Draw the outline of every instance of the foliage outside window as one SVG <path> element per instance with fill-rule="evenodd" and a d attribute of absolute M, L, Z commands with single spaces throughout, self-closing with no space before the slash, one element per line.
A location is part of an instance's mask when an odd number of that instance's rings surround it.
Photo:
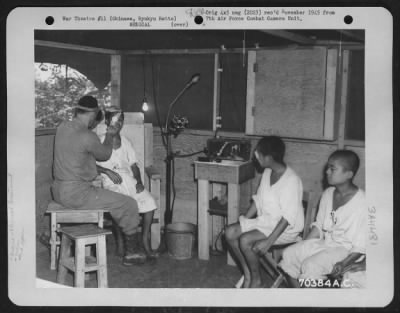
<path fill-rule="evenodd" d="M 100 106 L 108 106 L 110 103 L 110 83 L 102 90 L 98 90 L 94 84 L 78 71 L 68 66 L 63 64 L 35 63 L 35 124 L 36 128 L 55 128 L 63 120 L 72 118 L 73 114 L 73 107 L 83 95 L 93 95 L 98 101 Z"/>

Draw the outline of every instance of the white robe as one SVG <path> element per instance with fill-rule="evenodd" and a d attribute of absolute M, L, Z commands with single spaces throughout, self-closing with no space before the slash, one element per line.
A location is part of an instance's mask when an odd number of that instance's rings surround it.
<path fill-rule="evenodd" d="M 137 182 L 133 175 L 131 167 L 134 164 L 138 162 L 136 156 L 134 149 L 130 141 L 125 137 L 121 135 L 121 147 L 117 149 L 113 149 L 111 157 L 107 161 L 101 162 L 96 162 L 101 166 L 110 169 L 117 173 L 122 177 L 122 184 L 114 184 L 108 176 L 102 173 L 103 188 L 132 197 L 138 202 L 139 213 L 143 213 L 151 211 L 157 208 L 156 202 L 149 192 L 146 190 L 138 194 L 136 191 L 136 186 Z M 104 136 L 100 138 L 103 143 Z"/>
<path fill-rule="evenodd" d="M 321 237 L 320 238 L 325 240 L 326 245 L 331 246 L 339 245 L 345 247 L 351 253 L 356 252 L 365 254 L 366 248 L 367 214 L 367 205 L 364 191 L 359 189 L 353 197 L 346 203 L 335 211 L 333 211 L 333 197 L 335 188 L 330 186 L 323 194 L 321 198 L 319 209 L 316 220 L 312 225 L 316 227 L 320 230 Z"/>
<path fill-rule="evenodd" d="M 242 232 L 247 232 L 256 229 L 263 233 L 267 237 L 271 234 L 283 216 L 289 224 L 285 230 L 274 244 L 281 244 L 293 242 L 299 239 L 299 235 L 302 231 L 304 227 L 304 210 L 302 204 L 303 189 L 301 180 L 297 174 L 288 166 L 285 171 L 278 181 L 271 186 L 270 180 L 272 169 L 265 169 L 263 173 L 257 193 L 253 197 L 257 211 L 257 217 L 249 219 L 241 217 L 240 222 Z"/>
<path fill-rule="evenodd" d="M 322 195 L 316 220 L 312 225 L 318 228 L 320 232 L 320 238 L 305 240 L 295 244 L 285 249 L 283 253 L 283 257 L 280 263 L 281 268 L 293 278 L 316 279 L 325 279 L 326 275 L 331 273 L 334 265 L 347 257 L 352 252 L 365 254 L 366 248 L 367 214 L 367 206 L 364 192 L 360 188 L 357 192 L 349 201 L 332 213 L 334 187 L 329 187 Z"/>

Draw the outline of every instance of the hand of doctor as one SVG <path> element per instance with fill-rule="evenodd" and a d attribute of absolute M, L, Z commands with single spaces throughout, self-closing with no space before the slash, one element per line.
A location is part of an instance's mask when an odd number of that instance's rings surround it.
<path fill-rule="evenodd" d="M 117 173 L 109 169 L 108 168 L 105 174 L 110 178 L 110 180 L 115 184 L 121 184 L 122 182 L 122 180 L 121 176 Z"/>
<path fill-rule="evenodd" d="M 120 123 L 116 123 L 113 125 L 108 126 L 106 130 L 106 134 L 108 134 L 112 136 L 114 136 L 118 134 L 121 130 L 122 126 Z"/>

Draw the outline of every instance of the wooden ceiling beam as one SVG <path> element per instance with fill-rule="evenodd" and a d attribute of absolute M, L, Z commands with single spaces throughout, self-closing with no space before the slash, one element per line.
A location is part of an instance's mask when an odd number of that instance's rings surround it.
<path fill-rule="evenodd" d="M 348 37 L 358 40 L 362 42 L 366 41 L 365 40 L 364 36 L 361 36 L 355 33 L 350 30 L 336 30 L 340 33 Z"/>
<path fill-rule="evenodd" d="M 316 40 L 305 36 L 296 34 L 288 31 L 282 30 L 260 30 L 261 32 L 288 40 L 292 41 L 299 44 L 315 44 Z"/>
<path fill-rule="evenodd" d="M 89 46 L 85 46 L 73 44 L 56 42 L 51 41 L 35 40 L 34 42 L 36 46 L 48 47 L 55 48 L 73 50 L 77 51 L 92 52 L 97 53 L 108 54 L 112 55 L 121 53 L 117 50 L 98 48 Z"/>

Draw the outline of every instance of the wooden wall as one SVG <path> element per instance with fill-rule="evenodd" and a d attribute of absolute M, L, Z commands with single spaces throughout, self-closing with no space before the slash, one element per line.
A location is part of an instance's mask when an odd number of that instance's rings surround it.
<path fill-rule="evenodd" d="M 299 175 L 302 179 L 305 190 L 313 191 L 315 196 L 311 203 L 316 204 L 323 189 L 322 179 L 324 166 L 328 157 L 337 147 L 332 144 L 313 142 L 300 142 L 285 140 L 287 150 L 286 161 Z M 35 140 L 36 146 L 35 156 L 36 172 L 36 228 L 38 234 L 48 232 L 49 220 L 44 214 L 48 203 L 51 199 L 50 188 L 52 181 L 52 166 L 54 134 L 36 136 Z M 186 158 L 176 158 L 175 163 L 175 178 L 177 197 L 175 202 L 174 221 L 197 223 L 197 184 L 194 178 L 194 169 L 192 165 L 197 156 Z M 183 154 L 199 151 L 205 147 L 207 139 L 211 137 L 213 133 L 205 134 L 194 134 L 187 130 L 173 141 L 174 152 L 178 150 Z M 160 132 L 155 129 L 153 138 L 154 142 L 153 155 L 154 165 L 159 171 L 161 175 L 161 205 L 165 208 L 165 150 L 162 144 Z M 365 149 L 361 147 L 345 146 L 360 155 L 361 163 L 360 169 L 355 179 L 356 184 L 361 188 L 365 189 Z M 255 192 L 261 175 L 257 175 L 252 183 L 253 192 Z M 249 136 L 252 142 L 253 148 L 257 142 L 258 138 Z"/>
<path fill-rule="evenodd" d="M 316 205 L 319 197 L 323 190 L 323 183 L 324 167 L 330 154 L 338 148 L 335 144 L 316 142 L 302 142 L 290 140 L 284 140 L 286 145 L 286 162 L 290 166 L 298 173 L 302 180 L 304 189 L 313 192 L 314 198 L 310 200 L 312 204 Z M 181 221 L 197 223 L 197 184 L 194 178 L 193 162 L 198 156 L 191 157 L 182 159 L 178 158 L 175 161 L 175 183 L 177 195 L 177 199 L 175 203 L 174 221 Z M 211 137 L 213 133 L 205 134 L 194 134 L 187 130 L 173 140 L 174 151 L 180 150 L 182 154 L 186 154 L 202 150 L 206 145 L 207 139 Z M 154 164 L 161 174 L 162 180 L 161 188 L 162 198 L 161 204 L 165 206 L 165 150 L 162 145 L 160 133 L 155 129 L 154 134 Z M 359 155 L 362 163 L 355 179 L 356 184 L 364 190 L 365 186 L 364 148 L 347 146 L 346 148 L 351 149 Z M 253 194 L 256 190 L 261 176 L 257 175 L 253 181 L 252 186 Z M 251 139 L 253 149 L 258 141 L 258 137 L 246 137 Z M 243 193 L 243 197 L 249 196 Z"/>
<path fill-rule="evenodd" d="M 35 137 L 35 177 L 36 197 L 36 201 L 35 205 L 36 209 L 36 228 L 37 234 L 45 233 L 49 234 L 49 217 L 44 215 L 48 204 L 51 199 L 51 193 L 50 189 L 53 180 L 52 175 L 53 153 L 55 131 L 52 133 Z"/>

